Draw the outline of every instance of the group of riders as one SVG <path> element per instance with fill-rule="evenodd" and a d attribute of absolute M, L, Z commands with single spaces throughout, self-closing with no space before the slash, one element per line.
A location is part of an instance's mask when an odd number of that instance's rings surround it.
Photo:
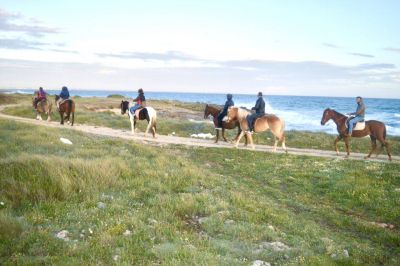
<path fill-rule="evenodd" d="M 351 137 L 353 129 L 358 122 L 363 122 L 365 117 L 365 113 L 366 107 L 363 100 L 361 96 L 356 97 L 357 107 L 356 111 L 351 113 L 345 114 L 350 117 L 347 122 L 348 124 L 348 132 L 344 135 L 347 137 Z M 251 110 L 254 110 L 255 112 L 247 116 L 248 130 L 244 131 L 251 134 L 254 133 L 254 124 L 257 118 L 261 117 L 265 115 L 265 103 L 262 92 L 258 92 L 258 98 L 255 105 Z M 233 95 L 231 94 L 226 94 L 227 99 L 223 108 L 217 118 L 217 122 L 215 126 L 215 130 L 221 130 L 223 122 L 224 117 L 227 116 L 229 107 L 234 106 Z"/>
<path fill-rule="evenodd" d="M 265 103 L 262 92 L 258 92 L 258 98 L 255 105 L 251 110 L 254 110 L 255 112 L 247 116 L 248 130 L 245 132 L 252 134 L 254 131 L 254 124 L 257 118 L 261 117 L 265 115 Z M 351 136 L 354 126 L 359 122 L 364 121 L 366 107 L 361 96 L 356 97 L 357 107 L 356 111 L 351 113 L 346 114 L 352 117 L 348 121 L 348 129 L 347 136 Z M 228 114 L 229 107 L 234 106 L 233 95 L 231 94 L 226 95 L 227 99 L 223 108 L 218 116 L 217 121 L 215 127 L 216 130 L 221 130 L 223 125 L 223 121 L 224 117 Z M 132 101 L 136 103 L 130 108 L 130 111 L 133 115 L 137 109 L 144 107 L 145 100 L 146 101 L 143 89 L 141 87 L 138 91 L 138 94 L 136 98 L 132 98 Z M 57 107 L 65 100 L 69 99 L 70 95 L 67 87 L 63 86 L 59 96 L 60 99 L 57 102 Z M 37 95 L 34 101 L 34 107 L 37 108 L 37 104 L 41 101 L 46 99 L 46 93 L 41 86 L 37 92 Z"/>
<path fill-rule="evenodd" d="M 35 92 L 36 96 L 34 100 L 34 108 L 37 109 L 37 107 L 38 103 L 44 100 L 47 100 L 47 95 L 43 88 L 41 86 L 37 92 Z M 65 86 L 63 86 L 59 95 L 58 94 L 59 98 L 57 101 L 57 108 L 59 108 L 59 105 L 64 101 L 69 99 L 70 97 L 70 95 L 67 87 Z"/>

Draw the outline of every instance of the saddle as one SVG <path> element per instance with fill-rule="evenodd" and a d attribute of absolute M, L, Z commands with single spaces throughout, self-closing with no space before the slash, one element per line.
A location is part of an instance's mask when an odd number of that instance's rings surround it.
<path fill-rule="evenodd" d="M 361 121 L 356 123 L 355 128 L 354 126 L 353 130 L 361 130 L 365 129 L 365 120 L 363 120 Z M 355 117 L 350 117 L 346 119 L 346 124 L 345 122 L 346 128 L 348 128 L 349 120 Z"/>
<path fill-rule="evenodd" d="M 134 115 L 133 113 L 134 117 L 136 117 L 138 119 L 140 119 L 140 112 L 146 107 L 140 107 L 139 109 L 135 110 Z"/>

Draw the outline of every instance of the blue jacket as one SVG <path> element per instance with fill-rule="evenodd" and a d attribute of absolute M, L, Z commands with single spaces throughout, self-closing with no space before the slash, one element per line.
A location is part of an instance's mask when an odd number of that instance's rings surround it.
<path fill-rule="evenodd" d="M 59 96 L 61 97 L 59 98 L 61 98 L 65 100 L 65 99 L 69 99 L 70 95 L 68 90 L 62 90 Z"/>
<path fill-rule="evenodd" d="M 227 100 L 225 104 L 222 112 L 225 113 L 227 113 L 229 107 L 234 106 L 234 103 L 232 99 L 228 99 L 230 100 Z"/>
<path fill-rule="evenodd" d="M 256 114 L 260 114 L 261 115 L 265 114 L 265 103 L 262 97 L 259 97 L 256 102 L 256 106 L 251 109 L 256 111 Z"/>

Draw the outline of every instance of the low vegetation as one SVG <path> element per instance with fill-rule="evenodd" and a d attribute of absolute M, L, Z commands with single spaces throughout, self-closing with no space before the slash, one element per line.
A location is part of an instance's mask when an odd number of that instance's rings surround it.
<path fill-rule="evenodd" d="M 0 236 L 0 264 L 91 264 L 234 265 L 251 265 L 253 261 L 260 260 L 280 265 L 333 265 L 338 264 L 357 265 L 398 265 L 400 261 L 400 191 L 399 164 L 325 159 L 310 157 L 262 153 L 242 150 L 203 148 L 189 148 L 181 146 L 147 146 L 128 141 L 85 134 L 69 130 L 45 128 L 0 119 Z M 68 146 L 60 142 L 59 137 L 70 139 L 73 144 Z"/>

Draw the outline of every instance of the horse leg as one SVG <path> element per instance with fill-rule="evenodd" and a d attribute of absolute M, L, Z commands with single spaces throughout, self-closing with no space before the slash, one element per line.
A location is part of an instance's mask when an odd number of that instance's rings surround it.
<path fill-rule="evenodd" d="M 238 148 L 238 143 L 239 145 L 240 140 L 243 136 L 244 135 L 244 131 L 241 131 L 238 137 L 234 146 L 236 147 L 234 148 Z"/>
<path fill-rule="evenodd" d="M 378 140 L 380 141 L 382 147 L 385 147 L 389 158 L 389 161 L 392 161 L 391 154 L 390 146 L 388 142 L 384 139 L 383 138 Z"/>
<path fill-rule="evenodd" d="M 36 119 L 41 121 L 42 119 L 41 115 L 38 111 L 37 114 L 37 115 Z"/>
<path fill-rule="evenodd" d="M 278 139 L 275 135 L 275 140 L 273 150 L 274 154 L 276 152 L 278 141 Z"/>
<path fill-rule="evenodd" d="M 222 127 L 222 137 L 226 143 L 227 142 L 228 142 L 225 136 L 225 128 Z"/>
<path fill-rule="evenodd" d="M 340 136 L 341 135 L 337 136 L 334 142 L 334 146 L 337 156 L 339 155 L 338 142 L 343 138 Z"/>
<path fill-rule="evenodd" d="M 282 143 L 282 147 L 286 154 L 287 152 L 288 154 L 287 148 L 285 144 L 285 135 L 283 134 L 281 138 Z"/>
<path fill-rule="evenodd" d="M 135 134 L 135 128 L 136 120 L 131 116 L 130 115 L 131 128 L 132 134 Z"/>
<path fill-rule="evenodd" d="M 252 150 L 255 150 L 255 146 L 253 142 L 252 135 L 250 133 L 246 133 L 246 135 L 247 139 L 251 142 L 250 143 Z"/>
<path fill-rule="evenodd" d="M 153 138 L 156 138 L 156 135 L 155 137 L 156 133 L 156 122 L 154 120 L 156 119 L 152 118 L 151 123 L 152 126 L 151 126 Z"/>
<path fill-rule="evenodd" d="M 346 157 L 349 157 L 350 155 L 349 139 L 349 137 L 345 137 L 344 142 L 345 140 L 345 144 L 347 155 Z"/>
<path fill-rule="evenodd" d="M 375 136 L 370 135 L 371 143 L 371 149 L 368 155 L 363 158 L 366 159 L 370 158 L 371 154 L 375 151 L 377 147 L 376 143 L 376 139 Z M 378 152 L 377 155 L 378 157 Z"/>
<path fill-rule="evenodd" d="M 64 113 L 62 112 L 60 112 L 61 121 L 60 124 L 63 125 L 64 123 Z"/>
<path fill-rule="evenodd" d="M 215 132 L 216 130 L 216 138 L 215 143 L 218 143 L 219 137 L 219 130 L 216 129 Z"/>

